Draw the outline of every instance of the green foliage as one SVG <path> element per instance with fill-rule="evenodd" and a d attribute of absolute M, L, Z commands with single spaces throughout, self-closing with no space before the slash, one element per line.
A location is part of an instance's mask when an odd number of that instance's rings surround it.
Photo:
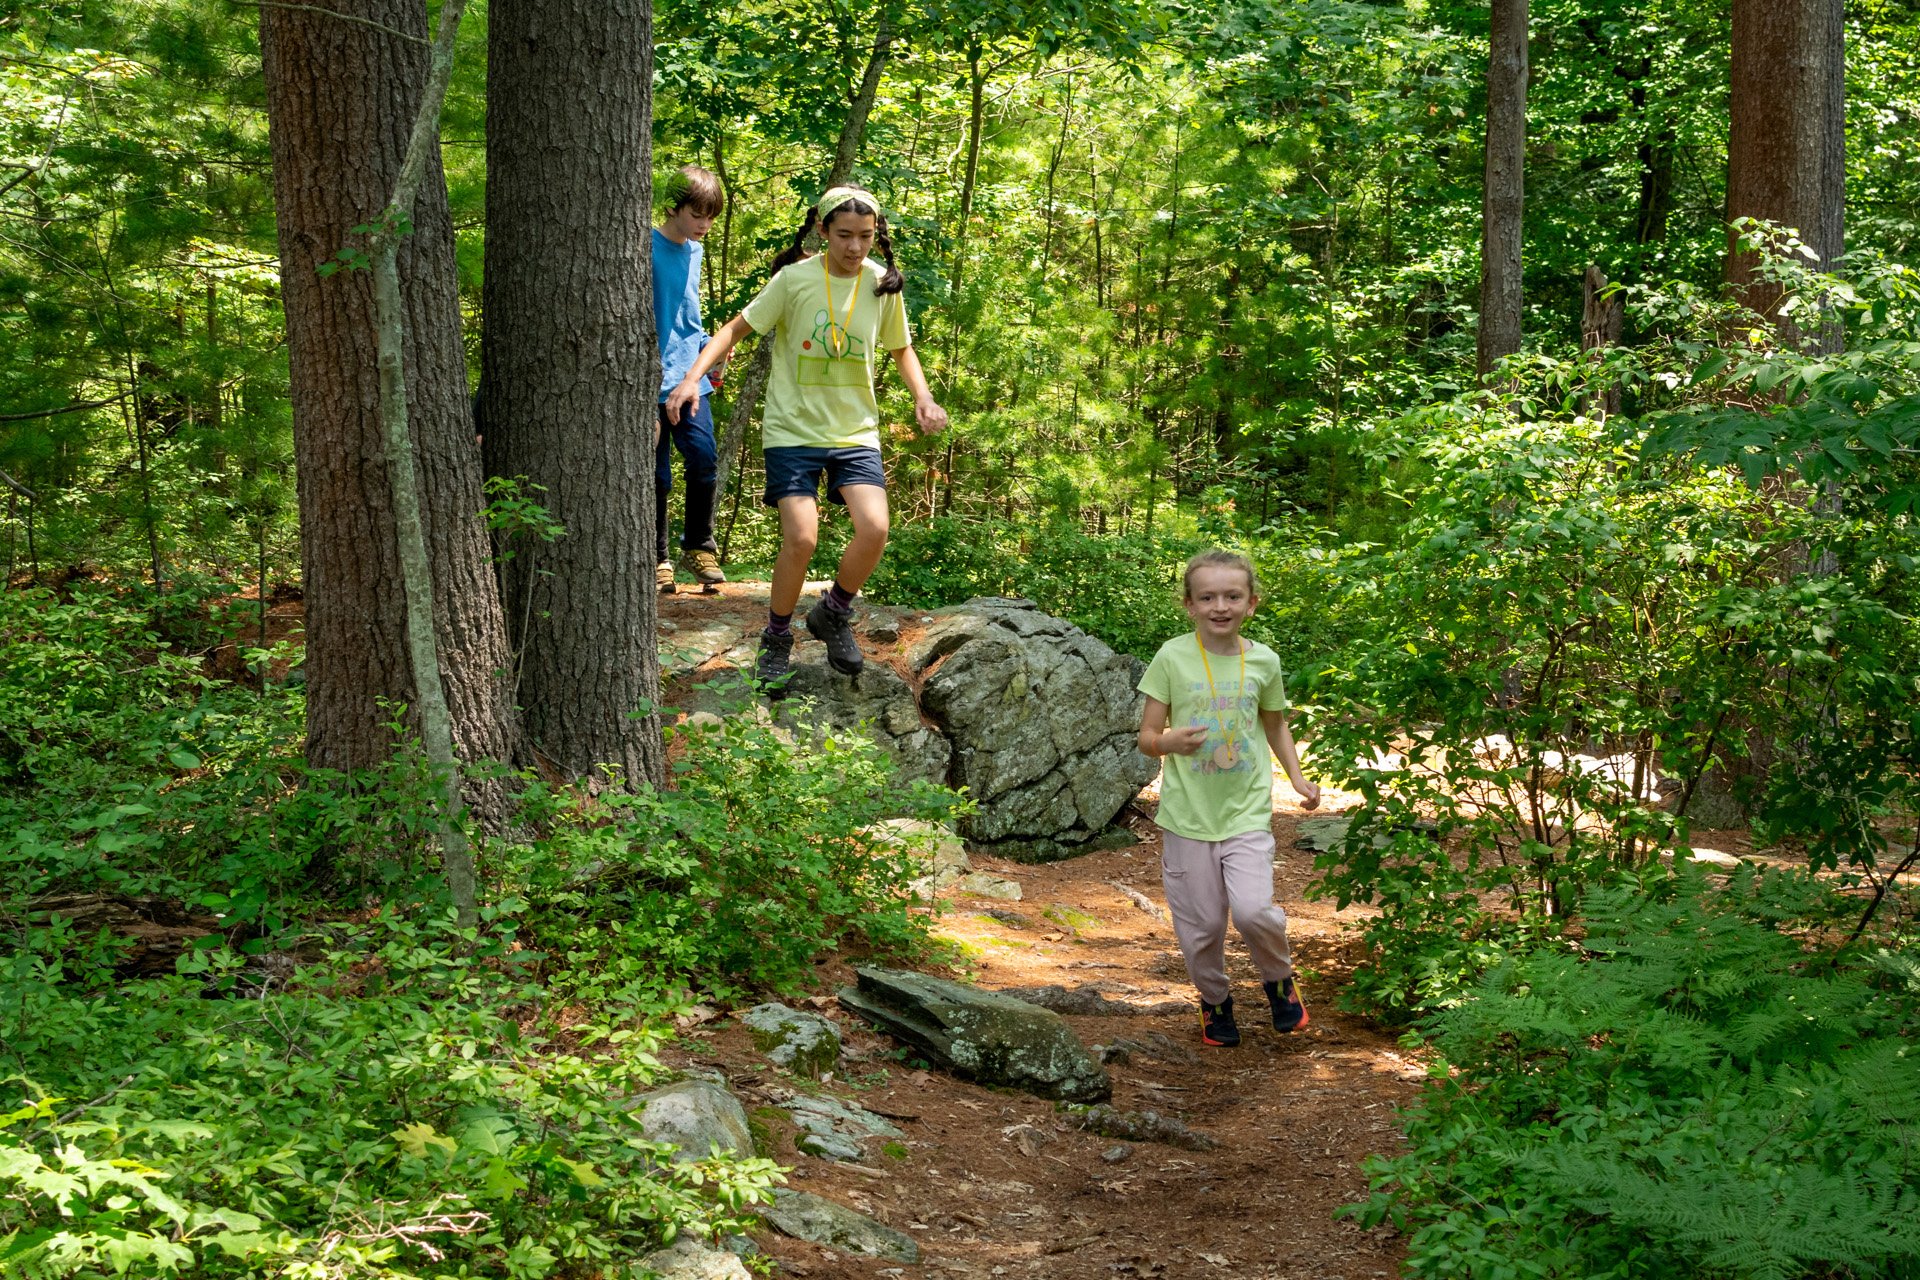
<path fill-rule="evenodd" d="M 1802 886 L 1742 873 L 1723 895 L 1692 875 L 1645 895 L 1626 888 L 1593 892 L 1582 905 L 1588 933 L 1580 946 L 1529 948 L 1498 965 L 1478 984 L 1471 1000 L 1429 1020 L 1439 1057 L 1423 1099 L 1408 1116 L 1408 1152 L 1371 1160 L 1372 1198 L 1346 1211 L 1367 1226 L 1389 1220 L 1410 1234 L 1410 1273 L 1430 1277 L 1600 1277 L 1617 1280 L 1685 1275 L 1763 1280 L 1820 1275 L 1911 1277 L 1920 1248 L 1920 1063 L 1912 1036 L 1919 1027 L 1911 991 L 1890 990 L 1868 967 L 1807 953 L 1796 939 L 1762 923 L 1783 896 L 1805 897 Z"/>
<path fill-rule="evenodd" d="M 479 931 L 458 929 L 447 916 L 408 920 L 392 912 L 309 940 L 297 968 L 256 969 L 222 947 L 192 953 L 177 978 L 115 985 L 101 952 L 59 925 L 19 933 L 0 1003 L 7 1066 L 28 1102 L 0 1133 L 0 1251 L 52 1275 L 127 1258 L 141 1275 L 180 1268 L 208 1276 L 254 1274 L 259 1266 L 307 1277 L 461 1274 L 526 1278 L 603 1267 L 683 1230 L 713 1231 L 769 1186 L 773 1168 L 762 1160 L 677 1166 L 639 1133 L 629 1099 L 658 1075 L 656 1005 L 603 1005 L 599 1027 L 571 1028 L 562 1042 L 515 935 L 518 901 L 485 909 Z"/>
<path fill-rule="evenodd" d="M 930 919 L 906 888 L 926 871 L 925 850 L 876 837 L 875 824 L 895 815 L 942 823 L 963 810 L 959 796 L 928 783 L 900 786 L 887 759 L 864 737 L 820 732 L 798 738 L 749 712 L 674 731 L 674 787 L 667 791 L 609 792 L 588 806 L 571 795 L 532 786 L 523 797 L 522 817 L 541 834 L 526 845 L 490 849 L 482 858 L 483 869 L 542 904 L 540 942 L 559 959 L 559 988 L 597 1001 L 631 988 L 655 991 L 688 981 L 727 996 L 758 988 L 792 989 L 812 976 L 811 964 L 822 952 L 847 943 L 882 953 L 914 953 L 925 944 Z"/>
<path fill-rule="evenodd" d="M 1419 410 L 1373 445 L 1381 483 L 1407 505 L 1405 521 L 1385 545 L 1337 563 L 1344 613 L 1369 618 L 1306 683 L 1315 701 L 1337 712 L 1317 719 L 1316 764 L 1366 800 L 1346 848 L 1320 858 L 1321 889 L 1341 901 L 1377 901 L 1388 911 L 1364 928 L 1377 962 L 1352 991 L 1364 1006 L 1399 1018 L 1452 1001 L 1516 938 L 1554 932 L 1588 886 L 1648 875 L 1657 852 L 1687 838 L 1692 803 L 1758 750 L 1743 796 L 1768 832 L 1807 840 L 1816 863 L 1873 863 L 1884 844 L 1873 820 L 1909 804 L 1915 754 L 1909 707 L 1920 672 L 1904 622 L 1908 533 L 1878 494 L 1903 480 L 1898 458 L 1815 472 L 1836 486 L 1832 505 L 1776 486 L 1750 487 L 1737 469 L 1697 466 L 1675 446 L 1707 382 L 1767 369 L 1804 390 L 1872 368 L 1894 393 L 1914 376 L 1901 351 L 1913 304 L 1899 272 L 1890 293 L 1857 299 L 1859 361 L 1721 347 L 1701 332 L 1752 317 L 1675 292 L 1642 300 L 1644 316 L 1674 324 L 1673 337 L 1601 367 L 1536 360 L 1517 365 L 1512 396 L 1465 398 Z M 1598 390 L 1619 379 L 1656 410 L 1653 447 L 1631 420 L 1589 414 Z M 1747 439 L 1816 411 L 1806 398 L 1742 411 Z"/>

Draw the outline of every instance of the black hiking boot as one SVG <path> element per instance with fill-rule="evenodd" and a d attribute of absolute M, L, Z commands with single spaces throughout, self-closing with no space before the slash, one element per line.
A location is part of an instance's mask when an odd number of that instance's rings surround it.
<path fill-rule="evenodd" d="M 791 668 L 790 658 L 793 642 L 792 632 L 779 635 L 763 630 L 755 666 L 755 678 L 769 698 L 776 699 L 783 697 Z"/>
<path fill-rule="evenodd" d="M 1218 1005 L 1211 1005 L 1202 1000 L 1201 1011 L 1202 1043 L 1211 1047 L 1237 1047 L 1241 1042 L 1241 1036 L 1233 1014 L 1233 1001 L 1230 997 Z"/>
<path fill-rule="evenodd" d="M 1300 999 L 1294 978 L 1277 981 L 1269 981 L 1262 984 L 1271 1009 L 1273 1027 L 1277 1032 L 1288 1033 L 1308 1024 L 1310 1018 L 1304 1002 Z"/>
<path fill-rule="evenodd" d="M 851 678 L 857 678 L 864 666 L 864 656 L 854 636 L 851 625 L 852 613 L 835 610 L 823 599 L 810 610 L 806 618 L 806 627 L 810 634 L 825 644 L 829 665 L 835 670 Z"/>

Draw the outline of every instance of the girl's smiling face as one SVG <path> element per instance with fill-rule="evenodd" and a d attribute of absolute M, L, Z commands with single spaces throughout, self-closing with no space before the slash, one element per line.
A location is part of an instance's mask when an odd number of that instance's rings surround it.
<path fill-rule="evenodd" d="M 872 214 L 864 214 L 837 210 L 827 221 L 824 236 L 829 268 L 833 274 L 843 277 L 857 276 L 874 243 L 877 218 Z"/>
<path fill-rule="evenodd" d="M 1247 573 L 1239 568 L 1220 565 L 1204 565 L 1192 570 L 1184 605 L 1202 641 L 1225 647 L 1236 641 L 1242 626 L 1257 604 Z"/>

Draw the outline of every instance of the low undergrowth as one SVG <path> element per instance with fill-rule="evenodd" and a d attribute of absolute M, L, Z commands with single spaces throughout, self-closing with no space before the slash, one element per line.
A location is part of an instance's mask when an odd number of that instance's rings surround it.
<path fill-rule="evenodd" d="M 1836 960 L 1776 928 L 1783 908 L 1813 892 L 1802 878 L 1744 872 L 1723 892 L 1690 874 L 1645 895 L 1623 887 L 1591 893 L 1583 903 L 1584 942 L 1523 950 L 1493 966 L 1468 999 L 1425 1023 L 1437 1055 L 1425 1096 L 1406 1119 L 1409 1151 L 1371 1161 L 1372 1199 L 1347 1211 L 1367 1226 L 1389 1221 L 1409 1235 L 1411 1273 L 1429 1277 L 1587 1277 L 1626 1280 L 1684 1275 L 1782 1278 L 1805 1276 L 1906 1277 L 1920 1274 L 1920 1021 L 1920 968 L 1889 952 Z"/>
<path fill-rule="evenodd" d="M 681 737 L 672 787 L 597 794 L 510 777 L 518 805 L 502 835 L 471 831 L 488 894 L 477 927 L 458 928 L 433 875 L 431 789 L 416 749 L 401 739 L 388 766 L 353 780 L 314 774 L 299 763 L 300 689 L 241 689 L 205 676 L 197 659 L 173 646 L 145 596 L 87 587 L 78 595 L 0 592 L 0 935 L 0 1277 L 193 1274 L 215 1277 L 626 1276 L 639 1255 L 685 1231 L 709 1236 L 733 1224 L 779 1177 L 764 1159 L 712 1159 L 679 1166 L 638 1130 L 632 1100 L 664 1075 L 655 1052 L 693 1001 L 800 986 L 818 957 L 842 945 L 902 957 L 926 945 L 927 919 L 908 886 L 925 869 L 911 839 L 876 839 L 865 830 L 886 816 L 945 819 L 963 803 L 943 788 L 902 786 L 864 738 L 789 733 L 747 713 Z M 128 940 L 84 931 L 40 904 L 49 893 L 175 901 L 216 926 L 166 976 L 129 980 Z"/>

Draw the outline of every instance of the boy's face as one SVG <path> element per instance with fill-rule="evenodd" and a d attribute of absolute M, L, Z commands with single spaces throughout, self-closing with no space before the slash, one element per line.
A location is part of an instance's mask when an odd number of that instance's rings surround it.
<path fill-rule="evenodd" d="M 874 243 L 876 232 L 876 217 L 871 214 L 843 213 L 832 216 L 827 225 L 824 238 L 830 266 L 834 273 L 844 277 L 858 274 Z"/>
<path fill-rule="evenodd" d="M 698 213 L 692 205 L 683 205 L 668 216 L 662 227 L 663 232 L 676 241 L 700 241 L 709 232 L 715 219 L 713 214 Z"/>
<path fill-rule="evenodd" d="M 1238 635 L 1245 620 L 1254 610 L 1258 600 L 1251 591 L 1248 576 L 1242 569 L 1218 565 L 1206 565 L 1195 570 L 1191 577 L 1185 602 L 1186 611 L 1204 640 L 1227 641 Z"/>

